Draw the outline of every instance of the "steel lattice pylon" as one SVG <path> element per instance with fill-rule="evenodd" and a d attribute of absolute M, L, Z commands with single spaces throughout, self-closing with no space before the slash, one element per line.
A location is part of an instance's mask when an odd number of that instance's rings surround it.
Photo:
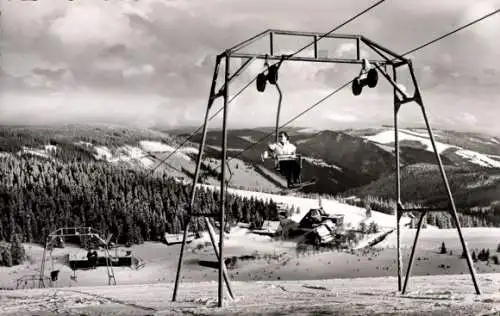
<path fill-rule="evenodd" d="M 45 243 L 44 248 L 40 269 L 39 288 L 45 287 L 44 279 L 45 269 L 45 265 L 47 248 L 52 247 L 53 242 L 56 238 L 73 237 L 79 237 L 86 236 L 94 238 L 103 246 L 106 254 L 106 266 L 108 278 L 108 285 L 116 285 L 116 280 L 111 260 L 111 256 L 109 252 L 109 243 L 111 235 L 105 240 L 100 237 L 98 232 L 94 229 L 90 227 L 66 227 L 60 228 L 52 232 L 48 235 Z M 52 250 L 49 251 L 52 253 Z"/>
<path fill-rule="evenodd" d="M 371 59 L 367 61 L 394 87 L 394 111 L 396 184 L 395 188 L 397 201 L 396 213 L 397 229 L 398 283 L 398 291 L 405 293 L 412 268 L 416 246 L 425 215 L 432 211 L 448 211 L 454 219 L 461 243 L 466 256 L 468 266 L 477 295 L 480 292 L 470 254 L 464 239 L 458 218 L 455 204 L 441 159 L 437 149 L 433 134 L 415 75 L 411 60 L 400 55 L 361 35 L 339 34 L 322 35 L 316 32 L 303 32 L 269 29 L 227 50 L 216 57 L 215 67 L 203 126 L 202 138 L 199 147 L 196 169 L 193 180 L 191 196 L 187 219 L 184 226 L 183 240 L 180 252 L 172 301 L 176 299 L 188 229 L 192 216 L 205 216 L 193 213 L 194 202 L 206 138 L 209 115 L 214 101 L 221 96 L 224 100 L 222 130 L 221 176 L 220 195 L 220 213 L 213 216 L 218 218 L 220 225 L 219 246 L 216 245 L 214 233 L 208 218 L 204 218 L 208 225 L 212 244 L 219 262 L 219 276 L 218 283 L 219 307 L 223 306 L 223 279 L 225 279 L 231 298 L 233 295 L 224 261 L 224 240 L 223 235 L 225 224 L 225 205 L 226 187 L 224 181 L 226 174 L 227 146 L 227 121 L 229 86 L 232 80 L 248 67 L 251 62 L 257 59 L 269 61 L 292 61 L 355 64 L 362 65 L 367 62 L 360 57 L 361 45 L 364 45 L 376 53 L 381 59 Z M 429 208 L 411 209 L 405 209 L 401 200 L 401 184 L 400 149 L 398 135 L 398 114 L 401 106 L 410 102 L 416 102 L 420 107 L 449 200 L 449 209 L 433 209 Z M 400 219 L 405 212 L 421 212 L 420 217 L 403 286 L 402 281 L 402 261 L 400 239 Z M 313 39 L 313 57 L 301 57 L 290 55 L 276 55 L 274 40 L 276 36 L 295 37 L 305 37 Z M 339 39 L 354 41 L 356 46 L 356 54 L 351 58 L 331 58 L 318 56 L 318 39 L 322 38 Z M 414 87 L 414 95 L 407 95 L 397 83 L 397 70 L 404 65 L 408 67 Z M 243 53 L 242 50 L 254 42 L 267 38 L 269 42 L 269 51 L 262 53 Z M 224 59 L 224 85 L 216 92 L 217 81 L 220 65 Z M 230 72 L 230 63 L 232 59 L 246 60 L 232 75 Z M 387 71 L 387 67 L 392 67 L 392 77 Z"/>

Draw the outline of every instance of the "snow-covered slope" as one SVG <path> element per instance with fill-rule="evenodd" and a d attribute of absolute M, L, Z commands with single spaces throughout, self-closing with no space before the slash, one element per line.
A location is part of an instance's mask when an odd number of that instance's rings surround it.
<path fill-rule="evenodd" d="M 17 155 L 21 155 L 26 154 L 37 156 L 45 158 L 51 158 L 51 154 L 56 152 L 57 148 L 56 146 L 52 145 L 46 145 L 42 147 L 44 148 L 32 148 L 24 146 L 23 149 L 18 152 L 17 151 Z"/>
<path fill-rule="evenodd" d="M 475 295 L 469 275 L 416 276 L 411 278 L 408 291 L 404 296 L 397 292 L 397 277 L 385 277 L 349 279 L 283 281 L 231 282 L 235 300 L 231 301 L 225 293 L 225 303 L 223 308 L 217 308 L 218 288 L 216 282 L 181 282 L 176 302 L 172 302 L 173 283 L 87 287 L 0 291 L 0 314 L 7 315 L 73 314 L 80 315 L 242 315 L 396 315 L 497 315 L 500 311 L 500 274 L 478 274 L 478 281 L 481 285 L 482 295 Z"/>
<path fill-rule="evenodd" d="M 426 135 L 419 133 L 413 132 L 406 130 L 400 129 L 398 135 L 399 141 L 415 141 L 420 143 L 424 146 L 427 151 L 433 151 L 432 144 L 430 140 Z M 384 144 L 390 144 L 395 142 L 394 130 L 386 130 L 371 136 L 365 136 L 364 138 L 375 143 Z M 450 148 L 455 148 L 457 147 L 439 142 L 436 142 L 436 146 L 439 153 L 441 153 L 446 150 Z"/>
<path fill-rule="evenodd" d="M 102 146 L 97 146 L 87 142 L 81 141 L 75 142 L 74 145 L 93 150 L 93 155 L 96 159 L 106 161 L 113 164 L 126 164 L 132 167 L 138 167 L 151 170 L 159 165 L 158 170 L 164 170 L 171 176 L 184 178 L 189 177 L 194 173 L 196 165 L 196 158 L 191 158 L 198 153 L 198 149 L 193 147 L 182 147 L 176 151 L 177 147 L 172 146 L 163 142 L 148 140 L 141 140 L 136 145 L 130 144 L 114 147 Z M 250 190 L 255 190 L 273 192 L 277 192 L 281 189 L 257 172 L 253 166 L 239 159 L 231 159 L 229 162 L 230 170 L 233 176 L 231 178 L 231 185 L 235 187 L 244 187 Z M 53 155 L 59 148 L 53 145 L 47 145 L 40 148 L 31 148 L 25 147 L 16 155 L 27 154 L 34 155 L 48 159 L 53 159 Z M 203 162 L 204 166 L 209 166 L 216 172 L 220 172 L 220 161 L 216 159 L 205 157 Z M 208 175 L 206 179 L 207 183 L 216 185 L 220 181 L 212 175 Z M 163 163 L 159 163 L 168 156 L 168 160 Z M 3 155 L 7 156 L 10 154 L 6 153 Z"/>
<path fill-rule="evenodd" d="M 342 168 L 336 165 L 329 164 L 324 161 L 325 160 L 315 158 L 307 157 L 303 156 L 303 159 L 308 162 L 315 165 L 323 167 L 331 168 L 336 169 L 339 171 L 343 171 Z"/>
<path fill-rule="evenodd" d="M 175 148 L 167 144 L 154 141 L 146 141 L 144 140 L 139 142 L 140 143 L 140 147 L 144 152 L 155 153 L 170 153 L 176 150 Z M 188 162 L 193 160 L 185 153 L 191 153 L 198 154 L 198 149 L 191 147 L 183 147 L 174 154 L 180 157 L 186 159 Z"/>
<path fill-rule="evenodd" d="M 160 142 L 143 140 L 139 142 L 139 146 L 126 145 L 115 148 L 111 148 L 104 146 L 93 146 L 96 152 L 95 157 L 97 159 L 105 160 L 112 163 L 116 163 L 123 162 L 148 168 L 152 167 L 158 163 L 155 158 L 151 156 L 151 154 L 155 155 L 164 154 L 169 154 L 175 150 L 173 147 Z M 181 150 L 179 150 L 173 155 L 172 159 L 180 158 L 188 162 L 193 160 Z M 75 144 L 87 146 L 92 146 L 91 144 L 79 142 Z"/>
<path fill-rule="evenodd" d="M 240 136 L 240 138 L 251 143 L 255 143 L 257 142 L 253 137 L 249 136 Z"/>
<path fill-rule="evenodd" d="M 227 174 L 226 179 L 230 181 L 230 186 L 239 188 L 243 187 L 249 190 L 272 192 L 278 192 L 281 190 L 278 186 L 267 180 L 256 171 L 261 166 L 254 167 L 254 166 L 236 158 L 228 159 L 227 165 Z M 204 158 L 204 165 L 208 166 L 220 175 L 221 169 L 220 159 L 210 158 Z M 213 178 L 207 182 L 218 187 L 220 184 L 220 180 Z M 261 168 L 261 172 L 264 172 Z"/>
<path fill-rule="evenodd" d="M 483 167 L 487 167 L 500 168 L 500 161 L 495 160 L 486 155 L 476 152 L 470 150 L 460 149 L 454 153 L 466 159 L 472 163 L 479 165 Z"/>
<path fill-rule="evenodd" d="M 418 247 L 427 249 L 431 247 L 430 245 L 439 246 L 441 242 L 446 241 L 446 246 L 450 248 L 461 248 L 459 236 L 456 229 L 435 229 L 437 228 L 430 229 L 429 228 L 421 230 L 419 237 L 419 245 Z M 469 244 L 478 244 L 478 241 L 482 241 L 486 239 L 495 240 L 495 236 L 500 236 L 500 228 L 496 227 L 469 227 L 461 229 L 465 240 Z M 403 228 L 401 231 L 401 243 L 404 245 L 411 245 L 416 233 L 416 229 Z M 377 247 L 386 248 L 395 248 L 397 245 L 396 234 L 390 234 L 387 238 L 377 245 Z"/>
<path fill-rule="evenodd" d="M 298 129 L 297 133 L 307 134 L 311 134 L 318 133 L 319 131 L 319 130 L 312 128 L 304 128 L 299 130 Z"/>
<path fill-rule="evenodd" d="M 483 154 L 479 152 L 466 149 L 458 146 L 448 144 L 437 141 L 435 142 L 438 153 L 442 154 L 449 149 L 454 149 L 455 154 L 474 164 L 484 167 L 495 168 L 500 168 L 500 161 L 491 158 L 491 155 Z M 433 152 L 432 144 L 429 136 L 425 133 L 417 132 L 404 129 L 400 129 L 398 135 L 399 141 L 412 141 L 420 143 L 425 149 L 425 150 Z M 385 130 L 374 135 L 362 137 L 378 145 L 380 145 L 385 149 L 387 144 L 393 144 L 395 139 L 394 136 L 394 129 Z M 483 140 L 476 140 L 474 141 L 483 143 Z M 493 137 L 490 143 L 496 141 Z"/>
<path fill-rule="evenodd" d="M 248 198 L 252 197 L 266 201 L 272 200 L 276 203 L 281 203 L 289 207 L 294 207 L 297 211 L 289 218 L 296 222 L 300 222 L 310 209 L 318 207 L 318 199 L 273 194 L 234 189 L 229 188 L 228 193 L 237 195 Z M 330 214 L 340 214 L 344 215 L 344 223 L 353 227 L 357 227 L 362 222 L 367 220 L 366 216 L 366 209 L 341 203 L 333 199 L 322 198 L 321 202 L 325 211 Z M 382 230 L 388 230 L 396 228 L 396 220 L 394 215 L 390 215 L 375 211 L 372 211 L 372 215 L 368 220 L 376 222 Z M 411 219 L 407 217 L 403 217 L 401 221 L 401 226 L 410 223 Z M 218 187 L 205 186 L 205 188 L 218 190 Z"/>

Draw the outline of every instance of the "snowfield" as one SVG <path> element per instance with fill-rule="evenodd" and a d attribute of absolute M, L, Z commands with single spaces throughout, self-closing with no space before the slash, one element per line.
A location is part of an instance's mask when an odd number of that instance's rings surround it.
<path fill-rule="evenodd" d="M 269 192 L 279 192 L 279 187 L 262 177 L 254 166 L 236 158 L 228 160 L 226 166 L 228 167 L 226 179 L 230 180 L 230 185 L 236 187 L 244 187 L 250 190 L 261 190 Z M 220 160 L 206 157 L 204 160 L 204 165 L 209 166 L 218 173 L 220 174 L 221 168 Z M 207 182 L 215 188 L 220 188 L 220 181 L 212 177 Z"/>
<path fill-rule="evenodd" d="M 156 163 L 152 159 L 145 157 L 146 153 L 142 150 L 140 148 L 127 145 L 120 147 L 117 151 L 117 160 L 125 162 L 137 162 L 141 165 L 147 168 L 151 167 Z"/>
<path fill-rule="evenodd" d="M 195 171 L 195 160 L 189 156 L 193 154 L 198 154 L 198 149 L 193 147 L 184 147 L 176 151 L 176 148 L 167 144 L 158 141 L 144 140 L 140 140 L 138 146 L 129 145 L 125 145 L 117 147 L 97 146 L 87 142 L 80 141 L 73 144 L 90 149 L 94 149 L 94 157 L 99 160 L 103 160 L 115 164 L 125 163 L 133 167 L 139 167 L 151 170 L 156 167 L 161 166 L 159 171 L 168 170 L 168 174 L 174 177 L 180 178 L 184 178 Z M 278 192 L 280 188 L 260 175 L 253 166 L 246 164 L 241 160 L 231 159 L 230 164 L 233 171 L 240 168 L 245 172 L 236 172 L 234 177 L 231 180 L 231 184 L 237 187 L 247 187 L 252 190 L 264 190 L 272 192 Z M 51 145 L 47 145 L 43 148 L 39 149 L 25 147 L 16 155 L 28 154 L 40 156 L 47 159 L 53 159 L 53 155 L 57 150 L 57 146 Z M 212 167 L 219 166 L 219 162 L 213 159 L 204 158 L 204 162 L 211 162 Z M 170 157 L 167 163 L 161 164 L 159 162 L 175 151 L 175 154 Z M 215 184 L 219 181 L 210 176 L 207 183 Z M 0 157 L 6 157 L 11 155 L 8 153 L 0 153 Z"/>
<path fill-rule="evenodd" d="M 174 151 L 176 149 L 169 145 L 156 141 L 143 140 L 139 142 L 139 147 L 128 145 L 121 146 L 112 150 L 105 146 L 94 146 L 89 143 L 81 141 L 75 144 L 93 148 L 96 150 L 95 158 L 105 160 L 112 163 L 124 162 L 136 164 L 146 168 L 150 168 L 156 165 L 156 159 L 150 155 L 164 154 L 168 154 Z M 175 157 L 179 157 L 186 161 L 190 162 L 193 160 L 185 153 L 197 153 L 197 149 L 190 147 L 188 147 L 176 152 Z"/>
<path fill-rule="evenodd" d="M 298 130 L 297 133 L 310 134 L 318 133 L 319 131 L 319 130 L 312 128 L 305 128 Z"/>
<path fill-rule="evenodd" d="M 174 150 L 171 146 L 155 141 L 146 141 L 144 140 L 139 142 L 142 149 L 149 152 L 170 152 Z"/>
<path fill-rule="evenodd" d="M 456 229 L 427 229 L 429 228 L 421 230 L 419 238 L 419 247 L 427 248 L 430 245 L 440 245 L 441 242 L 445 240 L 448 248 L 461 248 L 461 245 L 458 233 Z M 466 244 L 471 244 L 476 246 L 484 242 L 485 236 L 491 236 L 491 243 L 494 248 L 496 240 L 500 234 L 500 228 L 494 228 L 480 227 L 472 228 L 466 227 L 468 228 L 462 228 L 462 231 Z M 401 230 L 401 243 L 407 245 L 411 245 L 415 237 L 416 229 L 411 229 L 405 228 Z M 397 246 L 396 241 L 396 234 L 394 233 L 390 235 L 383 241 L 377 245 L 377 247 L 386 248 L 394 248 Z M 426 243 L 423 246 L 422 242 Z M 474 249 L 470 249 L 471 252 Z"/>
<path fill-rule="evenodd" d="M 207 143 L 206 147 L 216 150 L 221 152 L 222 151 L 222 147 L 220 146 L 212 145 L 208 145 Z M 227 150 L 229 152 L 243 152 L 244 150 L 240 148 L 234 148 L 228 147 Z"/>
<path fill-rule="evenodd" d="M 324 167 L 328 168 L 337 169 L 337 170 L 342 172 L 343 171 L 342 168 L 336 165 L 329 164 L 324 161 L 325 160 L 315 158 L 307 157 L 303 156 L 304 160 L 305 160 L 310 163 L 315 165 Z"/>
<path fill-rule="evenodd" d="M 249 136 L 240 136 L 240 138 L 251 143 L 257 143 L 257 142 L 253 137 Z"/>
<path fill-rule="evenodd" d="M 242 227 L 233 227 L 229 234 L 225 234 L 224 243 L 224 250 L 228 253 L 234 253 L 233 249 L 238 249 L 238 253 L 248 253 L 248 254 L 257 252 L 266 253 L 273 253 L 278 254 L 287 251 L 292 251 L 297 244 L 291 241 L 274 242 L 270 236 L 260 235 L 252 233 L 250 229 Z M 202 245 L 211 241 L 208 232 L 201 233 L 201 238 L 194 240 L 189 247 L 195 248 L 200 244 Z M 219 235 L 217 232 L 214 237 L 214 238 L 217 243 L 219 242 Z"/>
<path fill-rule="evenodd" d="M 144 141 L 140 141 L 140 147 L 141 147 L 143 151 L 147 152 L 158 153 L 170 153 L 176 150 L 175 149 L 175 148 L 169 145 L 160 142 L 154 141 L 146 141 L 142 140 Z M 186 152 L 190 152 L 194 149 L 196 153 L 198 151 L 197 150 L 193 148 L 184 148 L 184 150 L 177 151 L 175 155 L 177 155 L 187 160 L 187 161 L 191 161 L 191 158 L 185 154 L 183 153 Z"/>
<path fill-rule="evenodd" d="M 500 311 L 500 274 L 485 274 L 477 276 L 483 295 L 475 295 L 470 276 L 464 275 L 411 277 L 407 293 L 403 295 L 397 292 L 397 279 L 393 277 L 373 278 L 285 281 L 241 282 L 231 282 L 235 300 L 231 301 L 226 293 L 224 308 L 217 308 L 217 284 L 213 282 L 180 283 L 176 302 L 172 302 L 173 284 L 169 283 L 150 285 L 135 285 L 103 287 L 83 287 L 23 290 L 19 291 L 0 291 L 0 314 L 5 315 L 42 315 L 61 314 L 84 315 L 292 315 L 417 315 L 498 315 Z"/>
<path fill-rule="evenodd" d="M 109 161 L 112 159 L 113 155 L 109 149 L 107 147 L 103 146 L 95 146 L 94 149 L 95 149 L 97 153 L 95 157 L 97 158 L 95 159 L 101 159 Z"/>
<path fill-rule="evenodd" d="M 439 154 L 442 154 L 446 150 L 451 148 L 456 150 L 456 154 L 468 160 L 472 163 L 483 167 L 496 168 L 500 168 L 500 162 L 490 158 L 491 155 L 487 155 L 452 145 L 443 143 L 436 141 L 436 146 Z M 424 133 L 413 132 L 408 130 L 400 129 L 398 136 L 400 141 L 415 141 L 424 145 L 426 150 L 433 152 L 433 148 L 428 134 Z M 394 129 L 390 129 L 371 136 L 365 136 L 364 138 L 381 146 L 394 143 Z M 392 152 L 394 148 L 390 147 L 390 152 Z M 480 139 L 475 141 L 483 143 Z"/>
<path fill-rule="evenodd" d="M 292 241 L 275 241 L 270 237 L 253 234 L 242 225 L 225 235 L 224 256 L 261 255 L 260 260 L 239 261 L 238 265 L 228 270 L 235 298 L 232 302 L 227 295 L 224 308 L 217 308 L 217 270 L 200 266 L 200 260 L 216 260 L 207 233 L 187 246 L 177 302 L 171 302 L 178 256 L 180 247 L 148 242 L 131 248 L 134 254 L 145 260 L 146 266 L 139 270 L 127 268 L 114 268 L 118 286 L 106 286 L 105 268 L 78 272 L 78 282 L 70 281 L 71 269 L 58 263 L 60 287 L 55 288 L 0 291 L 0 315 L 46 315 L 59 314 L 82 315 L 316 315 L 494 315 L 500 312 L 500 275 L 497 264 L 474 263 L 482 296 L 476 295 L 464 260 L 459 259 L 460 247 L 456 230 L 442 230 L 430 228 L 422 230 L 412 277 L 405 295 L 400 294 L 397 289 L 395 246 L 395 232 L 390 233 L 367 257 L 358 253 L 328 252 L 295 254 L 296 243 Z M 395 216 L 372 211 L 372 216 L 367 220 L 364 209 L 323 198 L 322 204 L 326 212 L 345 215 L 345 222 L 354 226 L 363 221 L 376 221 L 388 233 L 395 228 Z M 298 212 L 291 219 L 299 222 L 309 209 L 318 207 L 318 201 L 314 199 L 229 189 L 229 194 L 273 200 L 297 208 Z M 492 236 L 500 236 L 500 228 L 465 228 L 464 236 L 471 250 L 485 247 L 495 249 L 498 240 Z M 0 275 L 16 278 L 31 269 L 36 272 L 40 264 L 36 263 L 23 266 L 0 269 Z M 403 263 L 407 263 L 415 229 L 402 229 Z M 454 254 L 437 254 L 442 240 Z M 39 246 L 28 249 L 33 258 L 40 257 L 43 249 Z M 367 236 L 357 248 L 364 246 L 375 236 Z M 62 256 L 69 249 L 55 249 L 55 254 Z M 403 225 L 409 222 L 410 218 L 402 218 Z M 447 271 L 439 266 L 452 266 Z M 217 191 L 217 187 L 204 186 Z M 261 257 L 267 254 L 275 258 Z"/>
<path fill-rule="evenodd" d="M 429 137 L 427 135 L 400 129 L 398 135 L 399 142 L 405 140 L 410 141 L 414 141 L 419 142 L 426 146 L 426 150 L 433 152 L 432 144 Z M 369 136 L 364 137 L 364 138 L 373 142 L 383 144 L 387 144 L 394 143 L 395 138 L 394 133 L 394 129 L 390 129 L 379 133 L 375 135 Z M 450 148 L 458 148 L 457 146 L 453 146 L 448 144 L 441 143 L 436 141 L 436 145 L 437 149 L 440 154 L 446 150 Z"/>
<path fill-rule="evenodd" d="M 366 236 L 356 248 L 365 247 L 375 238 L 385 233 L 390 233 L 365 256 L 359 253 L 332 252 L 297 254 L 295 241 L 277 241 L 267 236 L 254 234 L 243 226 L 234 227 L 225 235 L 224 257 L 258 254 L 259 258 L 247 261 L 239 260 L 237 265 L 228 270 L 235 295 L 235 300 L 231 301 L 226 293 L 225 307 L 217 309 L 217 270 L 199 265 L 201 260 L 216 260 L 207 234 L 187 245 L 177 302 L 171 302 L 180 246 L 149 242 L 131 247 L 133 254 L 145 260 L 145 266 L 138 270 L 125 267 L 116 267 L 115 274 L 118 286 L 106 286 L 107 278 L 104 267 L 77 271 L 78 281 L 71 280 L 72 269 L 55 259 L 49 269 L 59 269 L 59 287 L 40 289 L 0 290 L 0 315 L 261 315 L 500 315 L 500 266 L 481 262 L 474 263 L 482 295 L 476 295 L 464 261 L 460 256 L 461 250 L 457 231 L 453 229 L 442 230 L 429 226 L 421 231 L 413 272 L 406 295 L 397 292 L 395 249 L 396 245 L 396 216 L 373 211 L 368 219 L 365 209 L 341 203 L 333 199 L 321 198 L 321 204 L 328 214 L 343 214 L 346 226 L 357 227 L 362 222 L 376 222 L 381 229 L 381 233 Z M 157 161 L 147 156 L 148 152 L 169 155 L 175 148 L 159 142 L 141 141 L 138 147 L 126 145 L 112 150 L 103 146 L 94 147 L 98 158 L 114 162 L 139 163 L 149 168 Z M 318 199 L 229 188 L 228 193 L 246 197 L 273 201 L 295 209 L 290 219 L 299 223 L 309 210 L 319 206 Z M 39 272 L 43 246 L 28 246 L 29 261 L 22 265 L 11 267 L 0 267 L 0 282 L 5 288 L 14 286 L 20 276 Z M 500 234 L 500 228 L 463 228 L 464 237 L 472 253 L 483 248 L 496 249 Z M 404 264 L 406 265 L 416 229 L 403 228 L 410 223 L 410 218 L 404 216 L 401 220 L 402 231 L 401 238 Z M 394 132 L 388 131 L 366 138 L 382 146 L 394 141 Z M 473 152 L 458 149 L 457 154 L 486 166 L 496 165 Z M 186 148 L 175 153 L 181 166 L 193 161 L 187 154 L 197 153 L 197 148 Z M 430 141 L 418 133 L 400 132 L 400 139 L 418 140 L 430 147 Z M 247 168 L 249 173 L 256 172 L 240 160 L 230 161 L 231 168 Z M 72 249 L 54 249 L 54 258 L 62 258 Z M 438 250 L 443 241 L 450 254 L 439 254 Z M 57 148 L 47 147 L 37 152 L 44 155 Z M 197 185 L 212 190 L 219 190 L 219 185 Z M 441 151 L 453 146 L 440 143 L 437 148 Z M 246 183 L 248 179 L 235 177 L 235 183 Z M 262 188 L 262 183 L 250 184 Z"/>
<path fill-rule="evenodd" d="M 324 210 L 330 214 L 340 214 L 344 215 L 344 223 L 353 227 L 357 227 L 362 222 L 368 222 L 375 221 L 381 229 L 386 230 L 394 229 L 396 226 L 395 216 L 373 211 L 371 217 L 367 219 L 366 216 L 366 209 L 341 203 L 332 199 L 322 198 L 321 200 Z M 229 188 L 228 193 L 234 194 L 249 198 L 253 197 L 267 201 L 271 199 L 276 203 L 281 203 L 290 207 L 295 207 L 296 212 L 289 218 L 296 222 L 300 222 L 311 208 L 318 208 L 318 199 L 281 195 L 266 193 L 241 190 Z M 402 226 L 410 223 L 411 219 L 407 217 L 402 217 L 401 222 Z"/>
<path fill-rule="evenodd" d="M 51 158 L 50 153 L 56 150 L 56 146 L 49 145 L 45 145 L 44 149 L 39 149 L 31 148 L 24 146 L 22 150 L 17 153 L 19 155 L 26 154 L 30 154 L 36 156 L 38 156 L 44 158 Z"/>
<path fill-rule="evenodd" d="M 185 153 L 198 154 L 199 150 L 197 148 L 191 147 L 182 147 L 180 150 Z"/>
<path fill-rule="evenodd" d="M 490 158 L 486 155 L 478 153 L 473 151 L 462 149 L 455 152 L 458 155 L 469 160 L 472 163 L 485 167 L 496 168 L 500 168 L 500 161 L 495 160 Z"/>

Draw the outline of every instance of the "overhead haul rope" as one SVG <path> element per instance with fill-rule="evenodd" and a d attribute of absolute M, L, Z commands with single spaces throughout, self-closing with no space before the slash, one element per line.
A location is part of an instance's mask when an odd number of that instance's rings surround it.
<path fill-rule="evenodd" d="M 200 127 L 190 134 L 187 139 L 186 139 L 172 152 L 160 161 L 155 167 L 150 170 L 149 174 L 151 174 L 164 163 L 172 156 L 178 151 L 190 140 L 204 127 L 200 125 Z M 257 76 L 256 76 L 236 93 L 228 102 L 228 104 L 232 102 L 235 99 L 256 80 Z M 209 122 L 210 121 L 216 117 L 223 109 L 223 107 L 221 107 L 209 118 Z"/>
<path fill-rule="evenodd" d="M 326 33 L 322 35 L 312 42 L 293 53 L 289 55 L 283 55 L 281 61 L 275 64 L 281 63 L 284 59 L 288 59 L 303 51 L 305 49 L 337 30 L 364 14 L 371 10 L 387 0 L 381 0 L 347 20 Z M 151 174 L 162 164 L 166 161 L 178 151 L 183 146 L 197 134 L 204 126 L 200 126 L 200 127 L 189 135 L 176 149 L 163 159 L 153 168 L 151 170 L 149 174 Z M 245 90 L 252 84 L 254 83 L 258 76 L 257 74 L 254 78 L 235 94 L 228 102 L 228 105 Z M 210 122 L 214 118 L 224 109 L 222 105 L 217 112 L 212 115 L 209 119 Z"/>
<path fill-rule="evenodd" d="M 500 12 L 500 8 L 496 10 L 462 26 L 440 36 L 434 39 L 406 52 L 401 56 L 405 56 L 412 53 L 420 50 L 428 46 L 454 34 L 483 20 L 496 14 Z M 350 84 L 354 81 L 354 79 L 345 83 L 341 86 L 321 99 L 310 106 L 305 110 L 294 117 L 281 126 L 279 127 L 282 128 L 286 126 L 308 112 L 334 95 Z M 274 133 L 269 133 L 257 141 L 240 152 L 236 155 L 227 160 L 231 160 L 240 156 L 246 151 L 254 147 L 261 142 L 273 134 Z"/>
<path fill-rule="evenodd" d="M 303 51 L 304 50 L 318 41 L 328 36 L 332 33 L 337 30 L 361 16 L 374 8 L 379 5 L 386 1 L 387 0 L 381 0 L 376 3 L 347 20 L 326 33 L 322 35 L 316 40 L 313 41 L 290 55 L 285 55 L 285 59 L 288 59 Z"/>
<path fill-rule="evenodd" d="M 408 51 L 401 56 L 404 56 L 413 53 L 450 36 L 500 12 L 500 8 L 475 20 L 440 36 L 413 49 Z M 290 120 L 284 124 L 279 128 L 283 128 L 311 110 L 328 99 L 329 98 L 337 93 L 354 81 L 355 80 L 350 80 L 324 97 Z M 242 155 L 243 153 L 252 148 L 270 136 L 271 136 L 274 132 L 267 135 L 243 150 L 236 155 L 228 159 L 229 161 Z M 203 127 L 199 127 L 195 133 L 194 133 L 173 152 L 166 158 L 162 160 L 158 166 L 153 169 L 154 170 L 159 167 L 159 165 L 165 161 L 177 151 L 192 137 Z M 229 101 L 231 101 L 245 89 L 256 80 L 256 77 L 250 82 L 241 90 Z M 221 107 L 209 120 L 213 119 L 216 115 L 222 111 Z M 292 56 L 297 53 L 292 54 L 287 56 Z M 334 31 L 335 30 L 328 32 L 328 34 Z M 305 47 L 301 49 L 302 51 Z M 324 37 L 328 35 L 322 36 Z M 375 4 L 378 5 L 379 3 Z"/>

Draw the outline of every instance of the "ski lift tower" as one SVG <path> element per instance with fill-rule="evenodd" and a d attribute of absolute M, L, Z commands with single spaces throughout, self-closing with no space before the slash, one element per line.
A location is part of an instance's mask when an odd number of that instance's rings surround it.
<path fill-rule="evenodd" d="M 180 252 L 172 301 L 176 299 L 187 233 L 192 216 L 204 216 L 208 224 L 207 215 L 216 218 L 220 223 L 219 227 L 225 227 L 225 205 L 226 189 L 225 185 L 227 153 L 227 118 L 229 98 L 230 83 L 237 77 L 256 59 L 265 60 L 267 67 L 257 78 L 256 87 L 259 92 L 263 92 L 267 82 L 277 85 L 279 67 L 283 61 L 295 62 L 334 63 L 361 65 L 361 72 L 351 81 L 353 95 L 360 95 L 364 87 L 374 88 L 377 84 L 379 73 L 393 86 L 393 100 L 395 156 L 396 171 L 395 196 L 397 201 L 396 214 L 397 236 L 398 278 L 398 291 L 405 293 L 411 272 L 418 239 L 425 215 L 429 212 L 449 212 L 455 222 L 459 237 L 466 256 L 468 266 L 477 295 L 480 292 L 470 254 L 465 242 L 457 214 L 456 208 L 447 178 L 435 141 L 414 71 L 411 60 L 361 35 L 343 34 L 333 34 L 325 35 L 315 32 L 306 32 L 269 29 L 246 40 L 216 56 L 214 72 L 204 119 L 202 137 L 199 147 L 196 169 L 192 185 L 191 200 L 188 211 L 188 218 L 185 222 L 183 240 Z M 401 188 L 400 154 L 398 134 L 398 114 L 401 106 L 414 101 L 421 110 L 439 169 L 448 196 L 449 204 L 448 209 L 414 208 L 410 209 L 404 208 L 401 199 Z M 222 144 L 221 163 L 220 212 L 216 214 L 193 214 L 193 208 L 196 191 L 205 144 L 210 111 L 215 100 L 223 97 Z M 419 212 L 420 216 L 405 278 L 402 287 L 402 259 L 400 247 L 400 222 L 402 215 L 407 212 Z M 309 57 L 278 54 L 275 42 L 277 37 L 312 39 L 313 55 Z M 319 53 L 318 41 L 323 38 L 353 42 L 356 48 L 352 57 L 333 58 Z M 223 307 L 223 276 L 226 282 L 229 292 L 232 298 L 232 293 L 224 262 L 224 246 L 223 229 L 220 228 L 219 245 L 215 245 L 214 232 L 210 229 L 211 240 L 219 263 L 218 296 L 218 306 Z M 397 74 L 404 66 L 409 71 L 414 90 L 413 95 L 408 95 L 398 83 Z M 264 46 L 269 48 L 264 51 L 251 53 L 241 51 L 257 41 L 266 41 Z M 363 59 L 360 54 L 362 47 L 374 52 L 378 55 L 379 59 Z M 220 65 L 224 64 L 224 80 L 220 88 L 216 90 Z M 233 72 L 229 69 L 232 59 L 242 60 L 241 66 Z M 277 61 L 272 65 L 267 65 L 272 61 Z"/>
<path fill-rule="evenodd" d="M 106 267 L 108 278 L 108 285 L 116 285 L 116 281 L 109 251 L 109 243 L 111 238 L 110 234 L 106 240 L 101 238 L 96 230 L 90 227 L 64 227 L 56 230 L 50 233 L 47 238 L 44 248 L 40 271 L 39 287 L 41 288 L 45 287 L 44 279 L 46 259 L 47 253 L 48 248 L 50 248 L 50 257 L 52 257 L 53 244 L 56 240 L 61 239 L 65 237 L 82 237 L 84 236 L 94 238 L 102 245 L 105 251 L 106 255 Z M 51 271 L 51 277 L 55 272 L 56 271 Z"/>

